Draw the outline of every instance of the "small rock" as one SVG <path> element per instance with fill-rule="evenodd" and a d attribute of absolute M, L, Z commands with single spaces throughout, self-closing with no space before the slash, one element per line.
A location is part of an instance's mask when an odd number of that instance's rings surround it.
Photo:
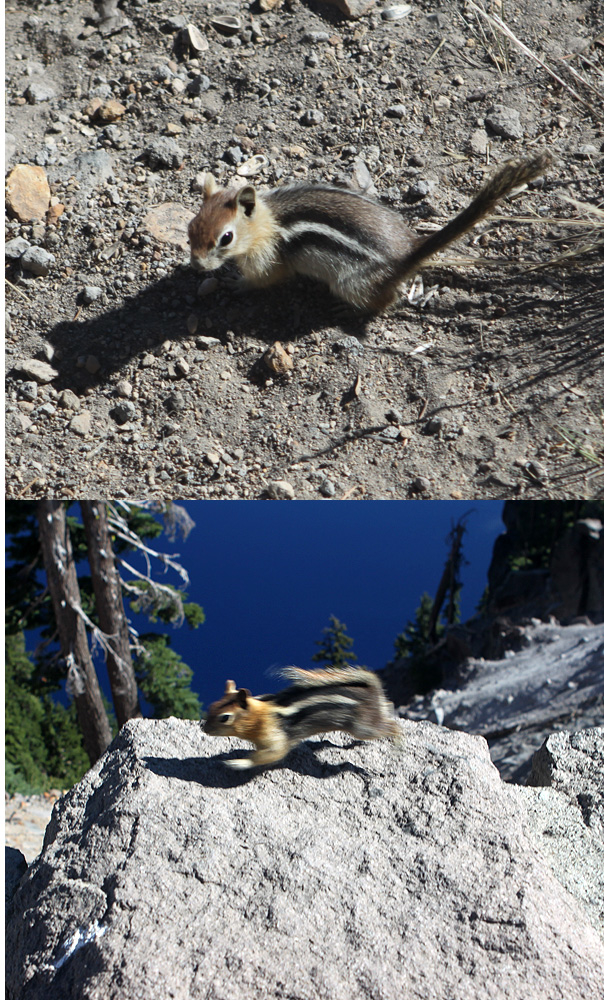
<path fill-rule="evenodd" d="M 85 360 L 84 365 L 85 368 L 88 373 L 93 375 L 98 373 L 101 367 L 100 361 L 96 356 L 92 355 L 88 355 Z"/>
<path fill-rule="evenodd" d="M 185 396 L 180 392 L 173 392 L 165 398 L 164 405 L 168 413 L 178 413 L 184 411 L 186 407 Z"/>
<path fill-rule="evenodd" d="M 32 359 L 17 363 L 14 367 L 16 371 L 20 372 L 40 384 L 48 384 L 58 376 L 58 372 L 50 365 L 42 361 Z"/>
<path fill-rule="evenodd" d="M 407 116 L 408 112 L 406 106 L 401 104 L 397 104 L 389 107 L 386 111 L 386 116 L 401 119 Z"/>
<path fill-rule="evenodd" d="M 122 398 L 128 398 L 132 395 L 133 387 L 131 383 L 126 380 L 121 379 L 116 385 L 115 391 L 118 396 Z"/>
<path fill-rule="evenodd" d="M 412 481 L 411 486 L 411 491 L 419 493 L 428 492 L 431 486 L 430 481 L 427 477 L 422 476 L 418 476 Z"/>
<path fill-rule="evenodd" d="M 90 411 L 84 410 L 72 418 L 69 424 L 69 429 L 79 436 L 86 437 L 90 432 L 91 428 L 92 416 Z"/>
<path fill-rule="evenodd" d="M 6 202 L 10 212 L 22 222 L 29 222 L 43 217 L 49 207 L 51 194 L 46 174 L 42 167 L 28 164 L 19 164 L 11 171 L 6 184 Z"/>
<path fill-rule="evenodd" d="M 204 297 L 214 292 L 218 286 L 218 279 L 215 277 L 208 277 L 200 283 L 197 289 L 197 297 L 200 298 Z M 215 338 L 208 338 L 213 340 Z"/>
<path fill-rule="evenodd" d="M 26 250 L 30 248 L 30 243 L 25 239 L 21 237 L 17 237 L 5 243 L 5 257 L 11 260 L 19 260 L 25 252 Z"/>
<path fill-rule="evenodd" d="M 177 32 L 187 27 L 187 21 L 185 16 L 181 14 L 168 15 L 159 28 L 161 31 L 166 34 Z"/>
<path fill-rule="evenodd" d="M 209 350 L 211 347 L 220 346 L 221 341 L 217 338 L 209 336 L 200 336 L 196 338 L 196 345 L 205 350 Z"/>
<path fill-rule="evenodd" d="M 518 110 L 501 105 L 495 105 L 488 113 L 485 118 L 485 122 L 492 131 L 506 139 L 513 140 L 519 140 L 523 138 L 524 132 L 520 122 L 520 114 Z"/>
<path fill-rule="evenodd" d="M 85 286 L 82 293 L 82 300 L 84 304 L 90 304 L 100 299 L 103 294 L 103 289 L 97 286 Z"/>
<path fill-rule="evenodd" d="M 234 166 L 236 166 L 242 162 L 244 154 L 240 146 L 234 146 L 227 149 L 224 154 L 224 160 Z"/>
<path fill-rule="evenodd" d="M 282 500 L 293 500 L 295 496 L 295 492 L 293 487 L 289 482 L 282 480 L 276 480 L 278 481 L 273 481 L 267 486 L 266 493 L 269 499 Z"/>
<path fill-rule="evenodd" d="M 303 125 L 311 126 L 321 124 L 324 120 L 324 113 L 318 109 L 309 109 L 305 111 L 300 120 Z"/>
<path fill-rule="evenodd" d="M 42 247 L 30 247 L 21 258 L 21 266 L 25 271 L 29 271 L 37 277 L 41 278 L 45 278 L 56 259 L 55 255 Z"/>
<path fill-rule="evenodd" d="M 52 100 L 56 97 L 56 92 L 54 88 L 46 83 L 39 81 L 33 81 L 27 88 L 24 95 L 29 103 L 33 105 Z"/>
<path fill-rule="evenodd" d="M 18 390 L 18 397 L 29 402 L 33 402 L 37 399 L 38 391 L 38 387 L 36 382 L 30 382 L 26 382 L 21 385 Z"/>
<path fill-rule="evenodd" d="M 188 225 L 192 218 L 191 210 L 179 203 L 165 202 L 152 208 L 143 219 L 143 228 L 160 242 L 176 246 L 189 253 L 190 249 L 188 239 Z"/>
<path fill-rule="evenodd" d="M 285 374 L 293 369 L 293 358 L 285 351 L 280 342 L 275 342 L 264 354 L 261 360 L 265 367 L 270 371 L 279 374 Z"/>
<path fill-rule="evenodd" d="M 472 134 L 469 141 L 471 151 L 477 155 L 482 156 L 486 153 L 488 145 L 488 135 L 484 129 L 477 129 Z"/>
<path fill-rule="evenodd" d="M 204 457 L 204 460 L 210 465 L 215 467 L 220 464 L 220 454 L 214 451 L 208 451 Z"/>
<path fill-rule="evenodd" d="M 64 389 L 61 393 L 58 400 L 59 405 L 63 408 L 76 412 L 80 410 L 81 404 L 79 397 L 70 389 Z"/>
<path fill-rule="evenodd" d="M 446 420 L 443 418 L 438 416 L 430 419 L 425 426 L 425 433 L 428 435 L 438 435 L 446 428 L 447 424 Z"/>
<path fill-rule="evenodd" d="M 403 421 L 403 417 L 401 412 L 398 409 L 392 408 L 387 411 L 386 412 L 385 416 L 388 421 L 394 424 L 400 425 Z"/>
<path fill-rule="evenodd" d="M 150 141 L 144 150 L 143 155 L 147 161 L 149 166 L 152 170 L 165 169 L 178 169 L 184 163 L 184 154 L 173 138 L 165 137 L 156 137 Z"/>
<path fill-rule="evenodd" d="M 211 83 L 210 79 L 204 74 L 197 74 L 188 84 L 186 90 L 192 96 L 198 96 L 210 89 Z"/>
<path fill-rule="evenodd" d="M 108 124 L 116 121 L 123 117 L 126 111 L 126 107 L 118 101 L 113 99 L 105 100 L 97 96 L 86 108 L 85 112 L 93 122 L 103 124 Z"/>
<path fill-rule="evenodd" d="M 136 409 L 133 403 L 129 400 L 125 400 L 117 404 L 110 411 L 110 416 L 120 427 L 136 417 Z"/>
<path fill-rule="evenodd" d="M 51 417 L 56 413 L 56 409 L 54 405 L 50 402 L 46 402 L 38 408 L 37 413 L 43 416 Z"/>
<path fill-rule="evenodd" d="M 434 106 L 435 110 L 440 112 L 449 110 L 451 106 L 451 101 L 448 97 L 444 95 L 440 95 L 434 102 Z"/>
<path fill-rule="evenodd" d="M 175 363 L 174 367 L 177 375 L 182 376 L 187 376 L 190 372 L 190 366 L 188 362 L 183 358 L 179 358 Z"/>
<path fill-rule="evenodd" d="M 316 44 L 320 42 L 328 42 L 330 37 L 329 32 L 318 30 L 310 30 L 305 32 L 302 38 L 302 42 L 308 42 L 312 44 Z"/>
<path fill-rule="evenodd" d="M 336 493 L 336 488 L 334 484 L 328 479 L 324 479 L 321 483 L 319 487 L 319 491 L 324 497 L 329 498 L 333 498 Z"/>

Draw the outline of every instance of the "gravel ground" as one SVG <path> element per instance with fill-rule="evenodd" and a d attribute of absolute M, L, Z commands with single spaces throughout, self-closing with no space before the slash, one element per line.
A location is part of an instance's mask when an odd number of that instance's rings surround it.
<path fill-rule="evenodd" d="M 5 844 L 21 851 L 29 865 L 41 851 L 43 844 L 45 829 L 49 822 L 54 804 L 62 794 L 60 791 L 54 790 L 41 795 L 24 796 L 20 794 L 5 797 Z"/>
<path fill-rule="evenodd" d="M 292 0 L 263 13 L 259 4 L 142 2 L 19 2 L 7 6 L 7 167 L 36 166 L 43 177 L 27 175 L 28 185 L 49 184 L 49 213 L 32 222 L 8 215 L 7 496 L 27 498 L 105 495 L 207 498 L 601 497 L 604 457 L 604 290 L 602 255 L 596 249 L 544 269 L 539 266 L 592 240 L 594 218 L 562 198 L 593 205 L 602 200 L 602 12 L 593 0 L 535 0 L 504 6 L 512 30 L 575 90 L 572 94 L 458 0 L 413 3 L 408 16 L 387 20 L 382 2 L 354 21 L 328 3 Z M 199 204 L 199 173 L 209 168 L 223 184 L 258 166 L 252 181 L 260 187 L 302 179 L 367 184 L 421 233 L 447 220 L 467 203 L 493 164 L 547 147 L 556 155 L 555 167 L 520 196 L 422 273 L 423 286 L 412 302 L 405 294 L 390 314 L 367 319 L 339 314 L 326 290 L 307 281 L 236 297 L 219 275 L 205 281 L 188 267 L 184 228 Z M 274 371 L 262 358 L 275 341 L 283 345 Z"/>

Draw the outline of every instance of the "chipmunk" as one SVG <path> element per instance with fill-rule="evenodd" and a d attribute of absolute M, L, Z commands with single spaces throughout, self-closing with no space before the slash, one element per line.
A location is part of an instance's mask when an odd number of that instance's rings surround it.
<path fill-rule="evenodd" d="M 344 731 L 359 739 L 389 738 L 396 741 L 400 739 L 399 729 L 391 713 L 392 707 L 385 697 L 377 674 L 358 668 L 352 667 L 311 670 L 289 667 L 281 673 L 293 681 L 293 685 L 276 694 L 266 694 L 254 697 L 247 688 L 238 689 L 232 680 L 227 681 L 224 696 L 210 706 L 205 724 L 205 733 L 214 736 L 234 736 L 253 742 L 258 749 L 249 757 L 227 760 L 226 764 L 232 768 L 243 769 L 276 763 L 300 742 L 315 734 L 332 731 Z"/>
<path fill-rule="evenodd" d="M 232 258 L 237 264 L 248 286 L 265 287 L 300 273 L 326 283 L 333 294 L 359 310 L 381 312 L 397 299 L 400 282 L 418 269 L 421 264 L 474 227 L 511 191 L 545 172 L 552 159 L 546 152 L 529 159 L 512 159 L 503 164 L 479 191 L 470 204 L 441 229 L 424 239 L 408 228 L 398 213 L 362 194 L 325 184 L 293 184 L 258 193 L 250 184 L 238 190 L 220 188 L 211 174 L 206 174 L 203 205 L 188 226 L 192 265 L 198 270 L 213 271 Z"/>

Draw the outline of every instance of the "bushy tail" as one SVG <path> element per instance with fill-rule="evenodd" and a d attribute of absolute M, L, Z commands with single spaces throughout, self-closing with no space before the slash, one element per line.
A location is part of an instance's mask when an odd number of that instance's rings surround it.
<path fill-rule="evenodd" d="M 327 685 L 332 685 L 336 683 L 351 683 L 368 685 L 381 688 L 380 680 L 375 673 L 356 667 L 329 667 L 313 670 L 306 670 L 292 666 L 285 668 L 279 672 L 283 677 L 291 681 L 298 687 L 313 687 Z"/>
<path fill-rule="evenodd" d="M 458 239 L 491 213 L 498 202 L 515 188 L 526 184 L 546 171 L 553 161 L 552 154 L 545 152 L 528 159 L 511 159 L 505 162 L 485 183 L 468 206 L 441 229 L 425 239 L 401 265 L 401 269 L 396 276 L 397 280 L 401 280 L 414 271 L 426 260 Z"/>

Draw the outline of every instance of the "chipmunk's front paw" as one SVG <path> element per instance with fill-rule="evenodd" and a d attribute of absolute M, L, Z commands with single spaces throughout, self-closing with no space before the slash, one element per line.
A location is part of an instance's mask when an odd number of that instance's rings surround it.
<path fill-rule="evenodd" d="M 250 758 L 235 758 L 224 761 L 226 765 L 231 768 L 241 770 L 248 769 L 254 766 Z"/>

